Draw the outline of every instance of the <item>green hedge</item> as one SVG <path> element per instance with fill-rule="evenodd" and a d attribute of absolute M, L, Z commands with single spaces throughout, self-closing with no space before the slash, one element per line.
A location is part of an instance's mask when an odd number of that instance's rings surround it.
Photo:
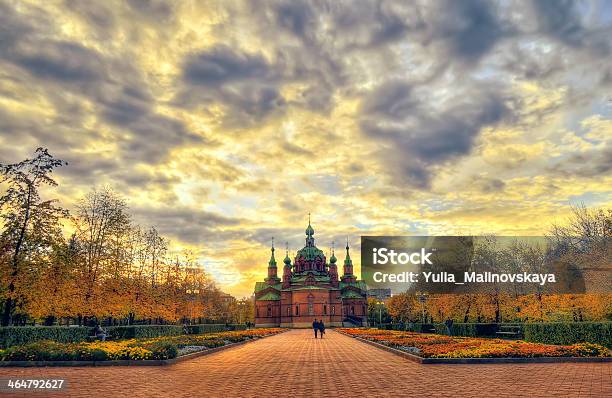
<path fill-rule="evenodd" d="M 431 329 L 435 329 L 435 325 L 426 323 L 404 323 L 402 329 L 402 325 L 396 324 L 391 325 L 391 324 L 384 325 L 384 328 L 390 330 L 390 329 L 424 333 L 432 333 Z"/>
<path fill-rule="evenodd" d="M 232 331 L 247 330 L 246 325 L 242 324 L 231 324 L 227 325 L 223 324 L 198 324 L 196 325 L 188 325 L 189 334 L 193 334 L 214 333 L 226 331 Z"/>
<path fill-rule="evenodd" d="M 612 349 L 612 322 L 573 322 L 571 323 L 527 323 L 522 325 L 524 330 L 524 340 L 532 342 L 538 342 L 542 343 L 567 345 L 584 342 L 596 343 Z"/>
<path fill-rule="evenodd" d="M 188 330 L 189 330 L 189 334 L 194 334 L 213 333 L 225 331 L 226 329 L 225 325 L 221 324 L 200 324 L 196 325 L 191 325 L 187 326 Z"/>
<path fill-rule="evenodd" d="M 163 336 L 174 336 L 183 334 L 183 327 L 174 325 L 134 325 L 132 326 L 117 326 L 104 328 L 108 334 L 108 339 L 113 340 L 136 338 L 151 338 Z"/>
<path fill-rule="evenodd" d="M 496 333 L 503 324 L 487 323 L 454 323 L 451 328 L 451 332 L 454 336 L 477 337 L 496 337 Z M 416 332 L 429 333 L 434 333 L 430 330 L 435 329 L 435 333 L 440 334 L 448 334 L 448 329 L 444 323 L 427 324 L 419 323 L 406 323 L 403 330 Z M 393 329 L 397 330 L 401 329 L 400 325 L 393 325 Z"/>
<path fill-rule="evenodd" d="M 0 348 L 4 349 L 11 346 L 24 344 L 36 341 L 45 340 L 52 340 L 63 343 L 76 342 L 80 342 L 86 340 L 88 336 L 92 334 L 92 328 L 84 327 L 39 326 L 25 326 L 21 327 L 0 327 Z"/>
<path fill-rule="evenodd" d="M 26 326 L 22 327 L 0 327 L 0 349 L 4 349 L 11 346 L 20 345 L 43 340 L 50 340 L 63 343 L 79 342 L 87 340 L 89 336 L 93 336 L 95 330 L 90 327 L 41 326 Z M 110 340 L 115 340 L 135 338 L 149 338 L 165 336 L 175 336 L 184 334 L 184 330 L 183 326 L 171 325 L 134 325 L 132 326 L 117 326 L 104 328 L 108 334 L 107 338 Z M 213 324 L 188 325 L 189 334 L 198 334 L 220 332 L 228 330 L 245 330 L 246 326 L 241 324 L 237 325 Z"/>
<path fill-rule="evenodd" d="M 451 334 L 454 336 L 477 337 L 497 337 L 496 332 L 500 329 L 498 329 L 501 324 L 489 323 L 454 323 L 451 327 Z M 441 324 L 440 328 L 443 334 L 449 334 L 445 324 Z"/>
<path fill-rule="evenodd" d="M 232 330 L 238 331 L 247 330 L 247 328 L 245 324 L 234 324 L 230 325 L 232 328 Z"/>
<path fill-rule="evenodd" d="M 454 323 L 451 328 L 452 335 L 470 337 L 501 337 L 496 333 L 504 326 L 520 326 L 524 341 L 552 344 L 569 345 L 585 342 L 599 344 L 612 349 L 612 322 L 566 322 L 564 323 L 502 323 L 498 324 L 492 323 Z M 407 323 L 403 325 L 403 330 L 416 332 L 428 332 L 433 326 L 438 334 L 449 334 L 444 323 L 429 324 L 415 323 Z M 402 330 L 399 324 L 383 325 L 385 329 Z"/>

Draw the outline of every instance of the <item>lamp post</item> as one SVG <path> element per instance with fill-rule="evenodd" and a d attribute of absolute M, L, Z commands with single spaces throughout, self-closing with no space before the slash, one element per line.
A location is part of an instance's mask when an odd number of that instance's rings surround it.
<path fill-rule="evenodd" d="M 193 316 L 193 307 L 196 297 L 197 294 L 199 294 L 199 290 L 197 289 L 189 289 L 185 292 L 190 296 L 189 301 L 190 305 L 189 306 L 189 322 L 190 326 L 192 324 Z"/>
<path fill-rule="evenodd" d="M 384 305 L 384 302 L 382 301 L 378 301 L 377 304 L 379 307 L 379 328 L 382 324 L 382 309 Z"/>
<path fill-rule="evenodd" d="M 421 305 L 422 315 L 422 320 L 421 318 L 422 323 L 425 323 L 425 310 L 424 305 L 427 300 L 427 295 L 423 293 L 418 293 L 417 295 L 418 301 L 419 301 Z"/>

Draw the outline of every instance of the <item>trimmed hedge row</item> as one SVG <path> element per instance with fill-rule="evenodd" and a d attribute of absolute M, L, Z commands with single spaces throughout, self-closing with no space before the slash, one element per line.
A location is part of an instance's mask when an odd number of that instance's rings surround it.
<path fill-rule="evenodd" d="M 488 323 L 454 323 L 451 328 L 452 336 L 477 337 L 500 337 L 497 333 L 504 326 L 520 326 L 524 341 L 550 344 L 567 345 L 586 342 L 596 343 L 612 349 L 612 322 L 567 322 L 565 323 L 520 323 L 502 324 Z M 385 329 L 403 330 L 417 332 L 431 333 L 431 329 L 435 329 L 435 333 L 442 334 L 449 334 L 446 325 L 442 323 L 431 324 L 413 323 L 407 323 L 401 328 L 399 324 L 385 325 Z"/>
<path fill-rule="evenodd" d="M 220 324 L 199 324 L 195 325 L 188 325 L 187 327 L 190 334 L 195 334 L 214 333 L 226 331 L 231 330 L 229 331 L 234 331 L 247 330 L 246 325 L 242 324 L 232 324 L 228 325 Z"/>
<path fill-rule="evenodd" d="M 496 334 L 499 329 L 499 327 L 505 324 L 485 323 L 458 323 L 451 326 L 451 334 L 454 336 L 477 337 L 498 337 Z M 440 325 L 441 334 L 448 334 L 448 330 L 444 324 L 437 324 Z"/>
<path fill-rule="evenodd" d="M 566 345 L 584 342 L 588 342 L 600 344 L 612 349 L 612 322 L 576 322 L 574 323 L 528 323 L 523 325 L 524 335 L 525 341 Z"/>
<path fill-rule="evenodd" d="M 498 337 L 496 334 L 500 327 L 506 325 L 518 325 L 516 324 L 506 324 L 484 323 L 454 323 L 451 328 L 451 333 L 453 336 L 476 337 Z M 396 324 L 392 325 L 386 325 L 385 329 L 401 330 L 426 333 L 448 334 L 448 329 L 444 323 L 426 324 L 428 323 L 406 323 L 402 329 L 400 325 Z"/>
<path fill-rule="evenodd" d="M 85 327 L 71 327 L 49 326 L 24 326 L 22 327 L 0 327 L 0 348 L 2 349 L 16 345 L 20 345 L 42 340 L 51 340 L 63 343 L 78 342 L 85 341 L 88 336 L 92 334 L 92 329 Z"/>
<path fill-rule="evenodd" d="M 94 334 L 93 328 L 85 327 L 43 326 L 25 326 L 21 327 L 0 327 L 0 349 L 4 349 L 12 346 L 25 344 L 37 341 L 46 340 L 50 340 L 62 343 L 75 343 L 85 341 Z M 135 338 L 151 338 L 165 336 L 175 336 L 184 334 L 184 330 L 183 326 L 171 325 L 134 325 L 130 326 L 116 326 L 103 328 L 108 332 L 108 340 L 117 340 Z M 188 325 L 189 334 L 197 334 L 221 332 L 228 330 L 246 330 L 246 325 L 204 324 Z"/>
<path fill-rule="evenodd" d="M 116 326 L 103 328 L 107 331 L 109 340 L 115 340 L 137 338 L 151 338 L 163 336 L 174 336 L 183 334 L 183 329 L 181 326 L 171 325 L 135 325 L 131 326 Z"/>

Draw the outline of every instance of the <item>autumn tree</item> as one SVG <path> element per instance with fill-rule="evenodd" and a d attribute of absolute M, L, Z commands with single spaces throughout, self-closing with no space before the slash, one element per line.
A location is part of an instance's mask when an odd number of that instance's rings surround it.
<path fill-rule="evenodd" d="M 117 277 L 126 270 L 122 267 L 126 264 L 122 259 L 125 253 L 124 239 L 131 229 L 131 221 L 127 209 L 127 202 L 110 188 L 104 188 L 100 190 L 94 189 L 87 194 L 77 205 L 75 223 L 77 239 L 79 240 L 82 253 L 81 257 L 83 262 L 81 269 L 83 316 L 100 315 L 99 309 L 103 308 L 101 301 L 103 298 L 100 294 L 101 281 L 106 277 L 113 274 Z"/>
<path fill-rule="evenodd" d="M 402 293 L 392 296 L 387 302 L 387 307 L 389 315 L 397 322 L 409 322 L 417 320 L 419 316 L 419 307 L 415 295 L 406 293 Z"/>
<path fill-rule="evenodd" d="M 24 296 L 21 290 L 24 286 L 23 278 L 28 270 L 28 262 L 41 262 L 45 254 L 45 249 L 54 242 L 61 240 L 61 219 L 68 215 L 67 211 L 56 205 L 56 200 L 42 200 L 39 189 L 43 186 L 57 186 L 56 182 L 51 176 L 53 170 L 68 163 L 54 157 L 44 148 L 37 148 L 33 157 L 14 164 L 0 164 L 0 182 L 7 190 L 0 198 L 0 218 L 4 227 L 0 237 L 3 252 L 2 277 L 5 288 L 2 321 L 3 326 L 11 324 L 15 309 Z"/>

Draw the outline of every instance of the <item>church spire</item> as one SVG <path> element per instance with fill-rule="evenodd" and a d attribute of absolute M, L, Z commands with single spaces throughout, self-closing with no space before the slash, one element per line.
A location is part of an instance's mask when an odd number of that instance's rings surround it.
<path fill-rule="evenodd" d="M 344 274 L 341 279 L 345 282 L 354 282 L 356 279 L 354 275 L 353 274 L 353 265 L 352 261 L 350 257 L 349 248 L 349 243 L 348 238 L 347 236 L 346 251 L 346 256 L 344 262 L 344 266 L 343 268 Z"/>
<path fill-rule="evenodd" d="M 335 242 L 332 242 L 331 254 L 330 261 L 331 264 L 335 264 L 337 262 L 337 258 L 335 256 Z"/>
<path fill-rule="evenodd" d="M 346 246 L 346 256 L 344 261 L 344 265 L 350 265 L 352 268 L 352 261 L 350 257 L 349 250 L 349 242 L 348 237 L 347 235 Z"/>
<path fill-rule="evenodd" d="M 288 251 L 288 242 L 286 242 L 286 255 L 283 261 L 284 262 L 283 275 L 283 288 L 287 288 L 290 287 L 290 283 L 292 275 L 291 264 L 291 259 L 289 258 Z"/>
<path fill-rule="evenodd" d="M 271 251 L 271 256 L 269 261 L 268 270 L 268 277 L 265 279 L 268 284 L 273 285 L 279 282 L 280 282 L 280 280 L 277 275 L 277 264 L 274 255 L 275 248 L 274 247 L 274 238 L 272 238 Z"/>
<path fill-rule="evenodd" d="M 286 257 L 284 259 L 284 263 L 286 266 L 290 266 L 291 265 L 291 261 L 289 256 L 288 253 L 288 242 L 286 242 Z"/>
<path fill-rule="evenodd" d="M 329 273 L 331 285 L 334 287 L 338 287 L 338 271 L 336 261 L 337 263 L 337 259 L 335 255 L 335 242 L 332 242 L 331 256 L 329 262 L 330 260 L 329 267 Z"/>
<path fill-rule="evenodd" d="M 305 232 L 306 236 L 311 237 L 314 235 L 314 230 L 311 225 L 311 215 L 309 212 L 308 217 L 308 225 Z"/>
<path fill-rule="evenodd" d="M 305 231 L 306 237 L 306 246 L 310 247 L 315 245 L 314 244 L 314 240 L 313 236 L 314 234 L 314 230 L 312 226 L 311 225 L 311 217 L 309 212 L 308 219 L 308 225 Z"/>
<path fill-rule="evenodd" d="M 274 239 L 272 236 L 271 251 L 271 257 L 269 261 L 269 267 L 276 267 L 276 261 L 274 255 L 275 248 L 274 247 Z"/>

